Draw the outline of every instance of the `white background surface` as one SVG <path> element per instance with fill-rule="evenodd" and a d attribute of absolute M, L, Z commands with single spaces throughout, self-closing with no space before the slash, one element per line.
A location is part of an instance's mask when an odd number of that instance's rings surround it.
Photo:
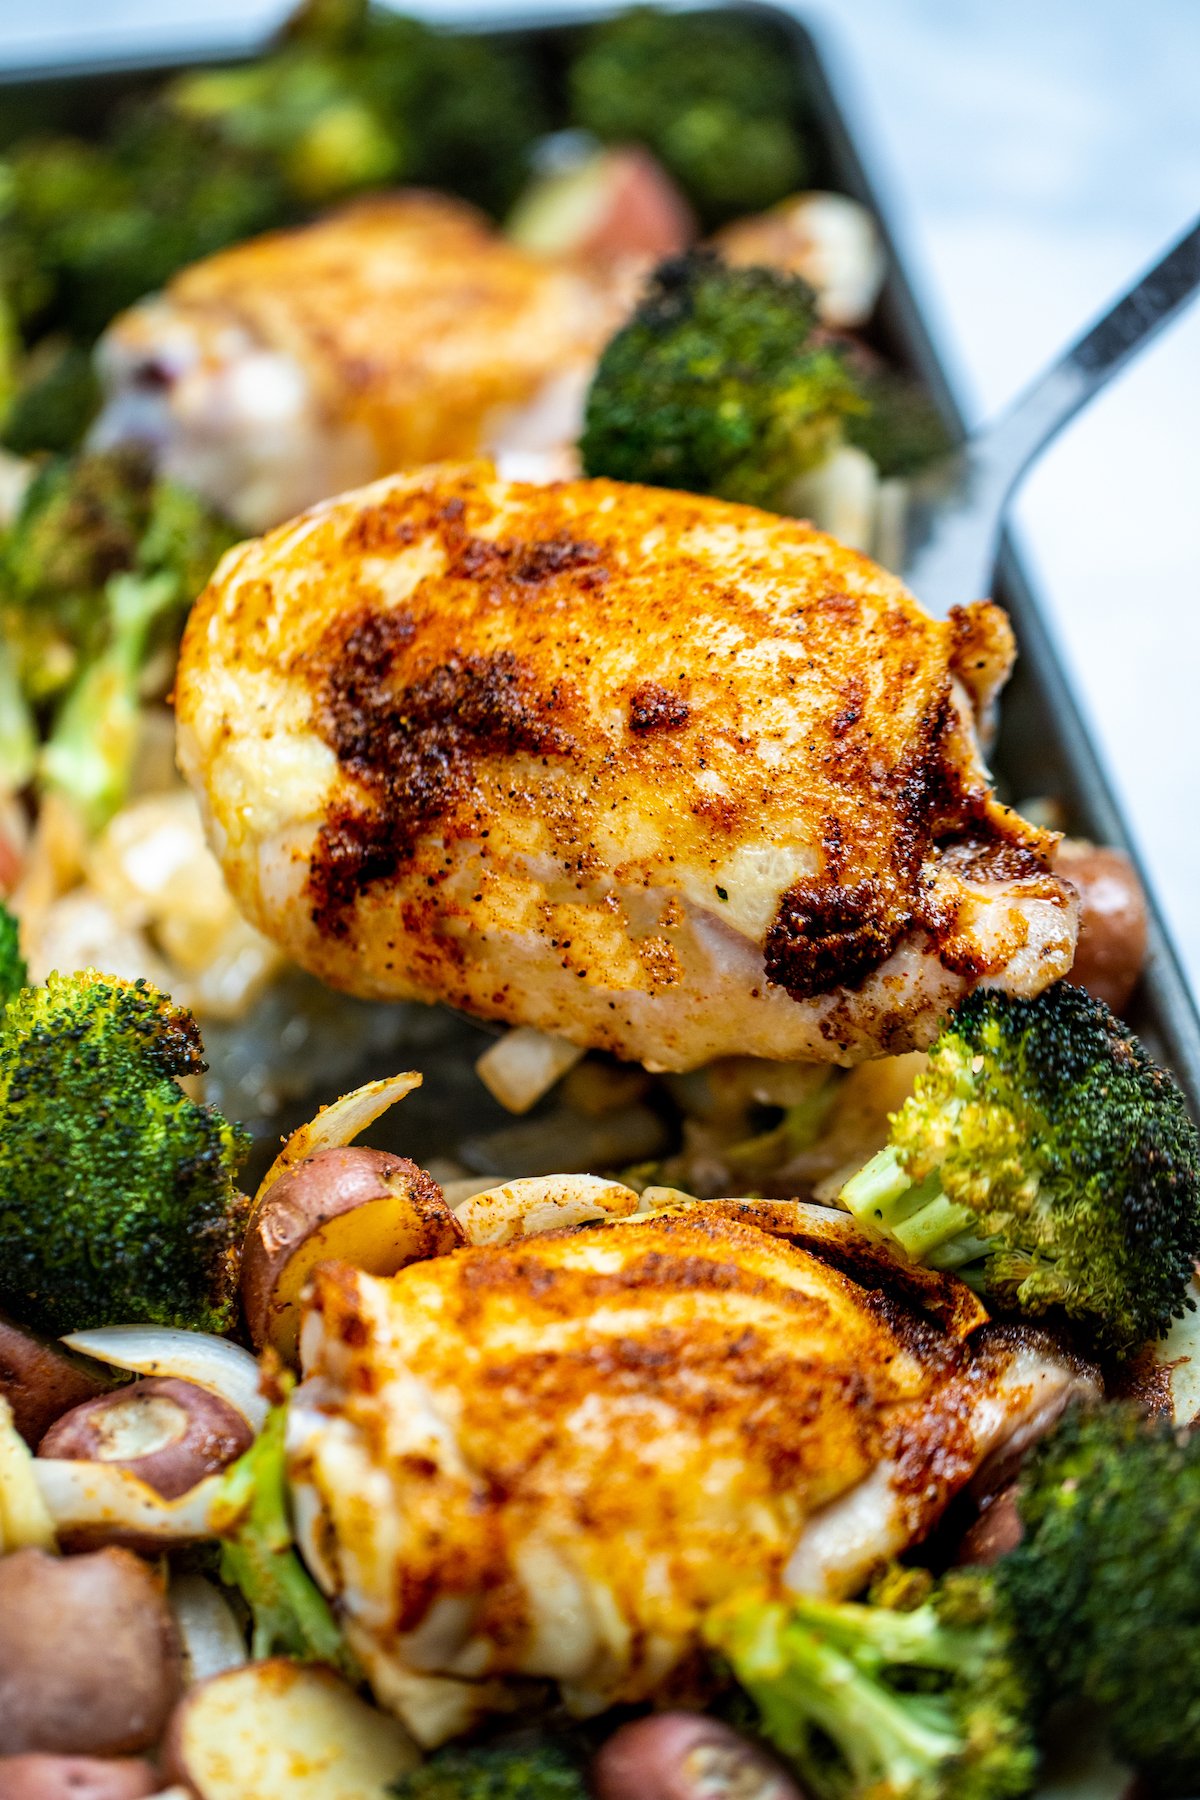
<path fill-rule="evenodd" d="M 1200 0 L 816 0 L 810 11 L 840 39 L 897 201 L 903 237 L 910 245 L 970 418 L 1002 405 L 1118 290 L 1200 211 Z M 1196 992 L 1200 987 L 1200 314 L 1198 305 L 1081 417 L 1029 477 L 1018 512 L 1031 562 L 1083 703 Z M 272 0 L 0 0 L 0 64 L 50 62 L 71 51 L 122 58 L 133 47 L 169 52 L 183 43 L 248 41 L 287 9 Z M 429 0 L 415 9 L 444 16 L 484 13 L 480 0 Z"/>

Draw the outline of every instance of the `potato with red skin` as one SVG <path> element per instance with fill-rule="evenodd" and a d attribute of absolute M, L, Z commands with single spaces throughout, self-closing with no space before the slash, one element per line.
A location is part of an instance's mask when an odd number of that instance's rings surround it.
<path fill-rule="evenodd" d="M 979 1513 L 962 1537 L 954 1561 L 961 1566 L 973 1565 L 990 1566 L 999 1561 L 1022 1542 L 1023 1528 L 1017 1503 L 1017 1484 L 1013 1482 L 994 1493 L 981 1505 Z"/>
<path fill-rule="evenodd" d="M 175 1499 L 240 1456 L 253 1442 L 253 1431 L 243 1414 L 228 1401 L 194 1383 L 174 1378 L 145 1379 L 75 1407 L 55 1422 L 38 1445 L 39 1457 L 113 1463 L 140 1478 L 165 1499 Z"/>
<path fill-rule="evenodd" d="M 145 1800 L 161 1791 L 162 1783 L 152 1764 L 142 1759 L 107 1759 L 30 1753 L 0 1758 L 0 1800 Z"/>
<path fill-rule="evenodd" d="M 89 1367 L 83 1360 L 0 1315 L 0 1395 L 9 1402 L 16 1430 L 33 1449 L 57 1418 L 70 1409 L 113 1389 L 112 1375 Z"/>
<path fill-rule="evenodd" d="M 1065 839 L 1054 853 L 1053 870 L 1067 879 L 1077 890 L 1080 901 L 1079 932 L 1073 968 L 1067 978 L 1120 1014 L 1128 1003 L 1146 958 L 1148 917 L 1145 894 L 1130 858 L 1122 851 L 1081 840 Z"/>
<path fill-rule="evenodd" d="M 36 1549 L 22 1549 L 0 1560 L 0 1757 L 38 1751 L 55 1755 L 119 1756 L 141 1752 L 157 1743 L 179 1692 L 181 1659 L 176 1628 L 157 1579 L 149 1567 L 126 1549 L 106 1548 L 86 1555 L 58 1558 Z"/>
<path fill-rule="evenodd" d="M 578 261 L 601 269 L 631 261 L 648 265 L 682 252 L 695 240 L 698 225 L 686 200 L 656 159 L 640 145 L 603 148 L 571 167 L 540 176 L 523 195 L 507 224 L 508 235 L 530 253 Z"/>
<path fill-rule="evenodd" d="M 706 1800 L 715 1793 L 735 1794 L 738 1800 L 803 1800 L 801 1790 L 787 1771 L 763 1750 L 717 1720 L 695 1713 L 675 1712 L 652 1715 L 621 1727 L 602 1746 L 591 1767 L 591 1786 L 596 1800 Z"/>
<path fill-rule="evenodd" d="M 243 1249 L 241 1293 L 248 1330 L 257 1349 L 270 1344 L 286 1362 L 295 1361 L 301 1296 L 312 1271 L 322 1262 L 336 1260 L 378 1277 L 393 1274 L 406 1265 L 460 1247 L 465 1238 L 437 1183 L 409 1159 L 365 1148 L 325 1148 L 289 1168 L 272 1183 L 253 1210 Z"/>

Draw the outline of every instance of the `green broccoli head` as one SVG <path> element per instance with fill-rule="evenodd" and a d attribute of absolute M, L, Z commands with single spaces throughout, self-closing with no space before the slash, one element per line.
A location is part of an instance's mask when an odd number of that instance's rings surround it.
<path fill-rule="evenodd" d="M 390 1791 L 402 1800 L 587 1800 L 588 1790 L 579 1760 L 560 1743 L 550 1737 L 530 1734 L 530 1741 L 466 1745 L 451 1744 L 433 1753 L 419 1766 L 395 1782 Z"/>
<path fill-rule="evenodd" d="M 677 179 L 708 225 L 771 205 L 806 182 L 809 158 L 797 123 L 798 99 L 791 60 L 753 22 L 695 14 L 678 15 L 639 7 L 597 28 L 568 72 L 573 121 L 608 143 L 643 142 Z"/>
<path fill-rule="evenodd" d="M 61 788 L 89 826 L 100 827 L 125 797 L 135 751 L 143 673 L 156 648 L 171 649 L 189 605 L 236 534 L 195 496 L 155 476 L 143 452 L 125 448 L 47 462 L 30 486 L 16 520 L 0 540 L 0 621 L 11 672 L 26 701 L 35 706 L 62 699 L 40 757 L 41 780 Z"/>
<path fill-rule="evenodd" d="M 0 1011 L 27 985 L 28 975 L 26 963 L 21 953 L 18 921 L 4 905 L 0 902 Z"/>
<path fill-rule="evenodd" d="M 1031 1697 L 1020 1647 L 989 1572 L 954 1571 L 936 1583 L 923 1571 L 893 1569 L 864 1602 L 833 1602 L 797 1597 L 782 1602 L 742 1596 L 708 1616 L 704 1633 L 758 1709 L 758 1730 L 794 1765 L 808 1793 L 818 1800 L 999 1800 L 1029 1793 L 1036 1769 Z"/>
<path fill-rule="evenodd" d="M 999 1311 L 1066 1314 L 1101 1348 L 1122 1354 L 1161 1334 L 1189 1307 L 1188 1288 L 1200 1250 L 1200 1141 L 1178 1087 L 1103 1004 L 1062 983 L 1029 1001 L 978 990 L 960 1007 L 935 1043 L 913 1094 L 893 1118 L 891 1143 L 845 1185 L 840 1200 L 865 1225 L 888 1236 L 911 1259 L 955 1271 Z"/>
<path fill-rule="evenodd" d="M 286 1405 L 273 1406 L 255 1443 L 224 1473 L 209 1509 L 209 1519 L 221 1545 L 221 1577 L 228 1584 L 238 1589 L 249 1606 L 253 1621 L 252 1653 L 256 1659 L 278 1655 L 330 1664 L 355 1682 L 362 1676 L 325 1599 L 297 1555 L 288 1510 L 286 1474 Z"/>
<path fill-rule="evenodd" d="M 1018 1494 L 1024 1539 L 994 1570 L 998 1588 L 1032 1660 L 1046 1672 L 1049 1697 L 1086 1699 L 1100 1709 L 1115 1753 L 1141 1771 L 1157 1795 L 1188 1795 L 1200 1789 L 1200 1435 L 1146 1418 L 1130 1406 L 1074 1412 L 1025 1460 Z"/>
<path fill-rule="evenodd" d="M 698 492 L 785 511 L 796 477 L 823 460 L 841 437 L 844 421 L 862 405 L 854 380 L 839 352 L 812 340 L 815 317 L 811 290 L 796 278 L 766 269 L 728 267 L 710 252 L 697 252 L 661 265 L 642 304 L 603 352 L 588 398 L 581 450 L 586 473 Z"/>
<path fill-rule="evenodd" d="M 52 977 L 44 987 L 26 989 L 10 1001 L 0 1021 L 0 1188 L 6 1198 L 0 1217 L 0 1300 L 23 1321 L 56 1333 L 129 1320 L 221 1332 L 232 1324 L 235 1263 L 245 1217 L 232 1178 L 246 1146 L 245 1134 L 185 1094 L 177 1079 L 204 1069 L 195 1020 L 143 981 L 129 983 L 91 972 Z"/>

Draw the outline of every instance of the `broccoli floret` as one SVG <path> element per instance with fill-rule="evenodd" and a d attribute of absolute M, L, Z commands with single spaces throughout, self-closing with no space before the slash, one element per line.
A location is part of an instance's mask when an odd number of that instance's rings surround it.
<path fill-rule="evenodd" d="M 25 961 L 21 953 L 18 922 L 4 905 L 0 902 L 0 1010 L 4 1009 L 13 998 L 27 985 L 28 973 Z"/>
<path fill-rule="evenodd" d="M 529 1743 L 505 1743 L 446 1746 L 394 1783 L 389 1791 L 403 1800 L 587 1800 L 588 1790 L 579 1761 L 554 1739 L 538 1735 Z"/>
<path fill-rule="evenodd" d="M 1019 1644 L 989 1572 L 953 1571 L 936 1583 L 924 1571 L 894 1570 L 865 1602 L 830 1602 L 799 1597 L 783 1602 L 741 1597 L 708 1616 L 705 1634 L 758 1708 L 760 1731 L 796 1768 L 807 1791 L 819 1800 L 999 1800 L 1029 1793 L 1036 1770 L 1032 1699 Z"/>
<path fill-rule="evenodd" d="M 1079 1323 L 1099 1348 L 1121 1354 L 1162 1333 L 1188 1309 L 1187 1289 L 1200 1251 L 1200 1141 L 1177 1086 L 1103 1004 L 1062 983 L 1030 1001 L 978 990 L 959 1008 L 939 1037 L 913 1094 L 893 1117 L 891 1142 L 845 1185 L 840 1200 L 860 1221 L 891 1239 L 911 1259 L 954 1271 L 996 1308 L 1035 1316 L 1056 1311 Z"/>
<path fill-rule="evenodd" d="M 593 33 L 568 73 L 572 120 L 607 143 L 643 142 L 678 180 L 708 225 L 771 205 L 804 184 L 809 174 L 808 156 L 797 124 L 798 98 L 790 58 L 775 48 L 753 23 L 698 14 L 680 16 L 640 7 L 603 25 Z"/>
<path fill-rule="evenodd" d="M 949 454 L 954 442 L 941 414 L 921 385 L 902 373 L 883 369 L 858 377 L 865 408 L 847 419 L 846 434 L 849 441 L 870 456 L 884 478 L 915 475 Z"/>
<path fill-rule="evenodd" d="M 838 351 L 811 340 L 815 319 L 811 289 L 796 278 L 766 269 L 730 268 L 706 251 L 661 264 L 640 307 L 604 350 L 588 398 L 581 450 L 586 473 L 694 491 L 785 511 L 797 477 L 824 459 L 841 437 L 844 421 L 863 405 L 854 381 Z"/>
<path fill-rule="evenodd" d="M 208 1512 L 213 1530 L 222 1541 L 221 1578 L 242 1592 L 253 1617 L 252 1654 L 259 1659 L 278 1654 L 330 1664 L 355 1681 L 362 1677 L 326 1601 L 296 1554 L 287 1501 L 285 1436 L 287 1411 L 285 1404 L 272 1408 L 255 1443 L 226 1471 Z"/>
<path fill-rule="evenodd" d="M 195 1020 L 143 981 L 129 983 L 88 971 L 26 989 L 8 1003 L 0 1027 L 0 1301 L 22 1321 L 55 1333 L 131 1321 L 222 1331 L 232 1323 L 234 1266 L 245 1204 L 234 1190 L 233 1175 L 246 1147 L 245 1134 L 187 1096 L 177 1078 L 204 1070 Z"/>
<path fill-rule="evenodd" d="M 141 679 L 153 649 L 172 646 L 189 605 L 235 534 L 195 496 L 154 477 L 149 463 L 139 451 L 119 450 L 48 462 L 31 485 L 15 522 L 0 542 L 0 627 L 28 703 L 38 706 L 64 695 L 40 761 L 43 780 L 63 790 L 90 826 L 100 826 L 125 797 L 135 744 Z"/>
<path fill-rule="evenodd" d="M 1196 1794 L 1200 1785 L 1200 1435 L 1145 1418 L 1128 1406 L 1073 1412 L 1022 1466 L 1019 1505 L 1025 1538 L 995 1569 L 996 1581 L 1032 1657 L 1046 1671 L 1050 1695 L 1090 1701 L 1106 1722 L 1113 1751 L 1144 1774 L 1155 1794 Z"/>
<path fill-rule="evenodd" d="M 16 383 L 3 418 L 3 441 L 7 448 L 19 455 L 29 455 L 36 451 L 68 452 L 77 445 L 99 406 L 100 390 L 91 354 L 77 345 L 61 339 L 47 340 L 35 347 L 18 371 Z"/>

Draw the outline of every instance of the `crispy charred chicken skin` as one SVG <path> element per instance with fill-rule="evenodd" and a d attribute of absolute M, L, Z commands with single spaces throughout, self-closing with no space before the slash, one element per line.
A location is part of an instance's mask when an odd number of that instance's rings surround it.
<path fill-rule="evenodd" d="M 177 679 L 179 751 L 234 894 L 249 917 L 323 981 L 367 996 L 437 1000 L 663 1068 L 686 1069 L 727 1053 L 848 1063 L 929 1044 L 946 1012 L 976 983 L 1031 996 L 1069 969 L 1075 942 L 1075 895 L 1047 866 L 1054 840 L 997 802 L 978 754 L 976 730 L 1012 660 L 1008 621 L 991 605 L 968 606 L 945 624 L 930 619 L 898 581 L 804 524 L 714 500 L 593 480 L 542 486 L 506 483 L 478 464 L 394 478 L 327 504 L 228 557 L 192 614 Z"/>
<path fill-rule="evenodd" d="M 339 1610 L 376 1695 L 429 1744 L 536 1696 L 535 1683 L 555 1683 L 569 1710 L 587 1716 L 620 1702 L 703 1703 L 706 1692 L 698 1630 L 705 1611 L 746 1585 L 836 1595 L 855 1592 L 878 1561 L 919 1540 L 988 1455 L 1096 1384 L 1041 1334 L 985 1324 L 980 1304 L 951 1277 L 903 1276 L 817 1209 L 787 1203 L 701 1202 L 669 1212 L 451 1252 L 379 1281 L 339 1264 L 321 1270 L 301 1338 L 305 1379 L 291 1401 L 290 1472 L 305 1558 Z"/>

